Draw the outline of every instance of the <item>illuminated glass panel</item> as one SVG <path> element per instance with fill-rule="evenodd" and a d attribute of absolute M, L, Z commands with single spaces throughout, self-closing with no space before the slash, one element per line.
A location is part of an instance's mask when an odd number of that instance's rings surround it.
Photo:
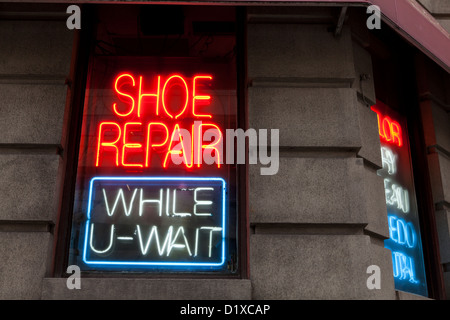
<path fill-rule="evenodd" d="M 427 288 L 418 213 L 411 160 L 407 128 L 405 118 L 378 100 L 376 105 L 371 108 L 377 115 L 381 147 L 382 167 L 377 174 L 384 178 L 385 196 L 388 214 L 389 239 L 385 241 L 385 247 L 391 250 L 395 289 L 420 295 L 427 296 Z"/>
<path fill-rule="evenodd" d="M 107 54 L 97 48 L 91 56 L 86 87 L 75 189 L 70 249 L 68 264 L 78 265 L 84 272 L 172 272 L 233 273 L 237 272 L 237 176 L 236 165 L 225 164 L 225 130 L 237 128 L 236 63 L 234 55 L 235 36 L 228 34 L 214 36 L 214 46 L 210 44 L 212 36 L 194 35 L 187 31 L 168 40 L 167 36 L 142 36 L 141 43 L 163 44 L 190 43 L 183 55 L 165 56 L 164 46 L 159 50 L 152 46 L 147 47 L 151 55 L 127 55 L 118 49 L 115 53 L 112 44 Z M 107 41 L 110 33 L 99 30 L 97 40 Z M 118 32 L 136 29 L 125 27 L 134 22 L 131 18 Z M 187 10 L 185 25 L 189 24 L 191 11 Z M 109 28 L 106 21 L 102 27 Z"/>
<path fill-rule="evenodd" d="M 90 182 L 87 217 L 84 232 L 83 262 L 89 265 L 132 266 L 176 266 L 221 267 L 225 262 L 226 216 L 226 182 L 221 178 L 151 177 L 95 177 Z"/>

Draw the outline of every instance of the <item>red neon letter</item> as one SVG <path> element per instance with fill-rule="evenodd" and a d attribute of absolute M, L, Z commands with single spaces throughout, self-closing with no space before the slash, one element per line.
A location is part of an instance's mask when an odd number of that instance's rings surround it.
<path fill-rule="evenodd" d="M 211 98 L 211 96 L 207 95 L 196 95 L 196 80 L 199 79 L 205 79 L 212 80 L 212 76 L 206 75 L 204 76 L 195 76 L 193 79 L 193 91 L 192 108 L 192 112 L 195 117 L 205 117 L 212 118 L 212 115 L 210 114 L 196 114 L 195 111 L 195 106 L 196 100 L 200 100 L 209 101 Z"/>
<path fill-rule="evenodd" d="M 172 118 L 176 119 L 182 115 L 185 111 L 187 107 L 189 98 L 188 87 L 186 82 L 181 75 L 173 75 L 167 79 L 163 87 L 162 96 L 162 104 L 163 108 L 167 115 L 168 115 Z M 165 91 L 168 84 L 173 78 L 177 78 L 181 80 L 184 85 L 185 90 L 186 94 L 186 98 L 184 106 L 181 111 L 181 112 L 176 115 L 175 117 L 171 114 L 170 114 L 166 107 L 165 100 L 166 96 Z"/>
<path fill-rule="evenodd" d="M 158 74 L 157 79 L 157 89 L 156 93 L 142 93 L 142 82 L 143 78 L 141 75 L 139 78 L 139 90 L 138 109 L 138 117 L 142 116 L 141 115 L 141 111 L 142 99 L 144 97 L 155 97 L 156 99 L 156 115 L 159 115 L 159 106 L 160 86 L 160 77 Z"/>
<path fill-rule="evenodd" d="M 211 149 L 215 151 L 215 157 L 217 157 L 217 161 L 216 162 L 218 166 L 219 169 L 220 167 L 220 150 L 215 147 L 222 139 L 222 133 L 220 129 L 217 125 L 210 123 L 206 123 L 208 124 L 200 124 L 199 127 L 198 140 L 199 138 L 199 146 L 201 143 L 201 148 L 198 148 L 198 161 L 197 165 L 199 168 L 202 161 L 201 153 L 203 149 Z M 215 139 L 214 143 L 207 145 L 202 144 L 203 138 L 203 134 L 202 127 L 208 127 L 208 126 L 212 127 L 216 129 L 217 129 L 218 134 L 218 138 Z"/>
<path fill-rule="evenodd" d="M 375 106 L 372 106 L 371 109 L 373 111 L 377 114 L 378 127 L 379 131 L 379 134 L 382 138 L 383 136 L 381 129 L 381 117 L 382 117 L 380 113 L 373 107 Z"/>
<path fill-rule="evenodd" d="M 391 132 L 391 122 L 389 117 L 384 117 L 382 121 L 381 122 L 382 130 L 384 139 L 388 142 L 391 142 L 392 137 Z M 389 133 L 389 137 L 387 133 L 387 131 Z M 385 129 L 387 128 L 388 130 Z"/>
<path fill-rule="evenodd" d="M 401 128 L 398 122 L 394 121 L 392 121 L 391 124 L 391 132 L 393 143 L 397 143 L 400 148 L 403 145 L 401 132 Z"/>
<path fill-rule="evenodd" d="M 403 144 L 402 137 L 401 128 L 400 124 L 396 121 L 392 120 L 389 116 L 384 116 L 372 106 L 371 109 L 373 111 L 377 114 L 379 133 L 380 137 L 385 141 L 390 143 L 397 144 L 400 148 Z"/>
<path fill-rule="evenodd" d="M 123 144 L 122 151 L 122 166 L 127 167 L 143 167 L 143 165 L 141 164 L 131 164 L 125 163 L 126 149 L 129 148 L 142 148 L 142 144 L 140 143 L 128 143 L 127 140 L 127 126 L 132 125 L 136 125 L 140 126 L 143 124 L 139 122 L 126 122 L 124 126 Z M 137 131 L 135 130 L 129 130 L 132 131 Z"/>
<path fill-rule="evenodd" d="M 130 78 L 132 82 L 132 86 L 134 87 L 135 85 L 135 81 L 132 75 L 128 74 L 120 74 L 116 79 L 114 88 L 116 93 L 121 96 L 125 96 L 131 100 L 131 106 L 130 110 L 126 113 L 120 113 L 117 109 L 117 104 L 113 102 L 113 110 L 117 116 L 125 117 L 129 115 L 133 112 L 135 104 L 135 102 L 132 96 L 125 93 L 119 91 L 119 88 L 118 83 L 121 79 Z M 130 81 L 128 81 L 124 83 L 121 85 L 125 84 Z"/>
<path fill-rule="evenodd" d="M 115 144 L 120 140 L 121 134 L 121 129 L 119 125 L 117 123 L 113 122 L 101 122 L 99 126 L 98 141 L 97 153 L 96 162 L 96 167 L 100 166 L 99 165 L 100 151 L 101 147 L 111 147 L 115 149 L 116 157 L 116 166 L 120 165 L 119 164 L 119 150 L 117 146 Z M 118 131 L 118 135 L 116 140 L 108 142 L 103 142 L 101 141 L 103 136 L 103 126 L 110 126 L 117 127 Z M 110 130 L 112 131 L 112 127 Z"/>
<path fill-rule="evenodd" d="M 163 166 L 165 169 L 167 166 L 167 161 L 169 154 L 183 154 L 184 162 L 187 168 L 191 168 L 192 166 L 192 149 L 191 152 L 191 157 L 190 161 L 187 160 L 186 151 L 185 145 L 184 144 L 183 139 L 178 123 L 174 127 L 173 131 L 169 145 L 168 150 L 166 154 Z M 174 140 L 175 134 L 177 131 L 178 133 L 178 140 L 180 141 L 181 147 L 182 150 L 172 150 L 172 144 Z M 190 148 L 190 143 L 189 146 Z"/>
<path fill-rule="evenodd" d="M 145 167 L 149 167 L 150 155 L 150 148 L 156 147 L 160 147 L 166 144 L 167 140 L 168 142 L 169 132 L 167 127 L 164 123 L 156 122 L 150 122 L 148 125 L 147 134 L 146 155 L 145 163 Z M 163 142 L 161 143 L 153 143 L 150 145 L 152 135 L 151 134 L 151 128 L 152 124 L 154 127 L 155 125 L 163 127 L 165 131 L 165 138 Z"/>

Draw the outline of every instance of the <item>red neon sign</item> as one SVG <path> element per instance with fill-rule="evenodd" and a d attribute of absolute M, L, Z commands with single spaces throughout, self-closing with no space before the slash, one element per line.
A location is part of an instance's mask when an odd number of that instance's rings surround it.
<path fill-rule="evenodd" d="M 200 113 L 198 109 L 207 107 L 211 101 L 211 96 L 204 93 L 205 88 L 214 78 L 210 75 L 194 75 L 189 82 L 182 75 L 176 74 L 164 78 L 158 74 L 152 81 L 126 72 L 118 75 L 114 81 L 114 91 L 120 102 L 114 102 L 112 106 L 113 114 L 118 117 L 117 121 L 104 121 L 99 123 L 97 134 L 96 167 L 102 166 L 105 160 L 111 161 L 108 157 L 112 157 L 112 164 L 118 167 L 148 168 L 151 164 L 153 155 L 159 155 L 162 168 L 168 168 L 171 155 L 179 155 L 186 168 L 192 168 L 196 162 L 198 169 L 202 163 L 202 153 L 208 150 L 220 169 L 221 149 L 217 147 L 222 143 L 223 135 L 219 126 L 212 122 L 195 124 L 195 119 L 212 118 L 212 114 Z M 177 98 L 175 107 L 171 103 L 171 91 L 178 87 L 176 92 L 183 98 Z M 194 120 L 194 124 L 189 125 L 190 129 L 182 128 L 186 123 L 186 118 Z M 129 156 L 138 155 L 139 161 L 134 160 L 130 161 Z M 155 107 L 144 112 L 144 107 L 151 104 Z M 164 113 L 159 113 L 159 105 L 163 107 Z M 144 90 L 144 81 L 149 89 Z M 163 119 L 155 121 L 155 117 Z M 177 122 L 184 118 L 183 122 Z"/>
<path fill-rule="evenodd" d="M 380 137 L 382 140 L 400 147 L 403 145 L 402 132 L 400 124 L 396 121 L 392 120 L 390 117 L 383 115 L 380 111 L 376 110 L 374 106 L 372 106 L 371 109 L 373 111 L 377 114 L 379 133 Z"/>
<path fill-rule="evenodd" d="M 156 76 L 156 88 L 153 88 L 154 91 L 143 92 L 143 76 L 139 76 L 139 86 L 136 93 L 136 81 L 134 76 L 130 73 L 122 73 L 114 80 L 114 90 L 119 99 L 124 104 L 129 108 L 121 107 L 129 111 L 127 112 L 118 110 L 117 102 L 113 104 L 113 109 L 115 114 L 120 117 L 125 117 L 130 116 L 134 112 L 136 99 L 138 101 L 137 106 L 137 117 L 141 117 L 143 112 L 143 104 L 149 104 L 151 101 L 155 106 L 155 114 L 159 117 L 159 106 L 161 104 L 167 116 L 173 119 L 177 119 L 184 115 L 190 103 L 193 116 L 198 118 L 203 117 L 212 118 L 212 114 L 200 114 L 195 112 L 196 106 L 199 106 L 199 101 L 203 102 L 202 107 L 206 106 L 211 101 L 211 96 L 198 94 L 197 95 L 200 79 L 204 86 L 214 78 L 210 75 L 197 75 L 192 78 L 192 82 L 191 89 L 189 89 L 188 83 L 183 76 L 177 74 L 169 76 L 161 86 L 161 75 Z M 168 109 L 168 99 L 170 95 L 170 89 L 175 86 L 181 87 L 185 95 L 185 101 L 177 114 L 171 113 Z"/>

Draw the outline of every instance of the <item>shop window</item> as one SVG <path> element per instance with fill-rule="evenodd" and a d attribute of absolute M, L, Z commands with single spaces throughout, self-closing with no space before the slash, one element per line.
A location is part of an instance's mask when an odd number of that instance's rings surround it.
<path fill-rule="evenodd" d="M 238 128 L 238 112 L 235 19 L 235 8 L 120 5 L 116 6 L 98 6 L 97 25 L 87 73 L 74 193 L 68 265 L 78 265 L 84 272 L 148 273 L 157 272 L 231 274 L 238 272 L 238 182 L 237 166 L 224 163 L 226 130 Z"/>

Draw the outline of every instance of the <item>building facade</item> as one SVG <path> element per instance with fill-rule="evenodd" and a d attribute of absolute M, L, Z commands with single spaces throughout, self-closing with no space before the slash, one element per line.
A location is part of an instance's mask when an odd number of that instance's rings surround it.
<path fill-rule="evenodd" d="M 68 3 L 0 3 L 0 87 L 1 105 L 0 164 L 0 299 L 284 299 L 447 299 L 450 291 L 450 53 L 449 23 L 450 8 L 446 1 L 396 1 L 410 9 L 392 14 L 390 5 L 380 4 L 382 14 L 379 28 L 368 28 L 368 20 L 377 23 L 374 11 L 367 11 L 370 1 L 294 1 L 281 4 L 274 1 L 172 3 L 80 3 L 80 29 L 70 29 Z M 237 149 L 218 148 L 217 142 L 231 141 L 226 131 L 241 129 L 247 131 L 246 162 L 238 162 Z M 425 39 L 400 18 L 404 14 L 431 31 Z M 73 271 L 69 266 L 80 268 L 81 289 L 67 286 Z M 237 156 L 228 162 L 231 149 Z M 178 156 L 180 164 L 169 162 Z M 252 144 L 251 133 L 257 138 Z"/>

